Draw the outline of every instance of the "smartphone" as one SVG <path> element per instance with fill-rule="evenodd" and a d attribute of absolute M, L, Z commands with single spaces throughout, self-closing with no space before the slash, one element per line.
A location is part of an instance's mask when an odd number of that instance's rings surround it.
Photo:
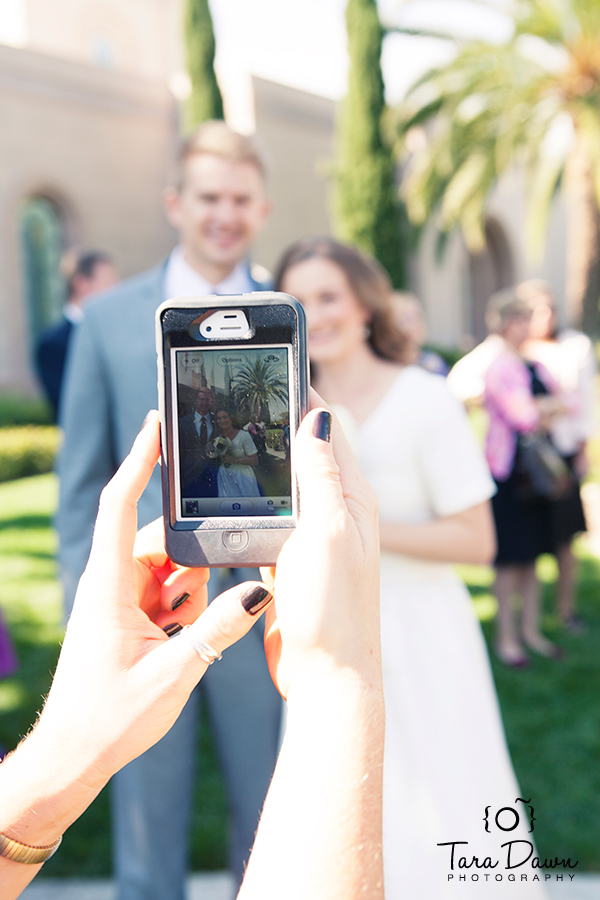
<path fill-rule="evenodd" d="M 264 292 L 236 295 L 176 298 L 163 303 L 156 312 L 159 404 L 161 423 L 163 507 L 167 553 L 172 560 L 186 566 L 234 567 L 274 565 L 281 548 L 296 526 L 300 507 L 294 469 L 295 432 L 308 409 L 308 366 L 306 324 L 303 308 L 296 299 L 284 293 Z"/>

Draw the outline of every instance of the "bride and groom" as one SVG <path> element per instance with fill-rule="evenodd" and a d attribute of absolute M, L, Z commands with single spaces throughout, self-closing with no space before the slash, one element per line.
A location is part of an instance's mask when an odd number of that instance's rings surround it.
<path fill-rule="evenodd" d="M 261 496 L 254 469 L 258 466 L 258 452 L 250 434 L 239 427 L 229 411 L 222 406 L 213 413 L 214 399 L 209 387 L 201 387 L 196 393 L 193 412 L 180 420 L 180 433 L 181 480 L 184 496 L 199 497 L 248 497 Z"/>

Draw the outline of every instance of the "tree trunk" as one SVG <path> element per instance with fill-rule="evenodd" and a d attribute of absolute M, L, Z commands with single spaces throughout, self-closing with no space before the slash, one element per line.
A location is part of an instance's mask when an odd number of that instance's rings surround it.
<path fill-rule="evenodd" d="M 567 257 L 566 304 L 569 324 L 577 328 L 582 328 L 586 333 L 596 336 L 600 329 L 599 303 L 600 299 L 600 217 L 595 195 L 590 161 L 582 143 L 579 139 L 569 160 L 566 172 L 567 214 Z"/>

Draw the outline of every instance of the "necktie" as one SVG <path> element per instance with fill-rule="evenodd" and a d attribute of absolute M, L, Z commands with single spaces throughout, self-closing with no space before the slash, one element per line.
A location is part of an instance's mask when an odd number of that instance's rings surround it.
<path fill-rule="evenodd" d="M 200 443 L 204 448 L 207 442 L 207 430 L 206 417 L 202 416 L 199 435 Z"/>

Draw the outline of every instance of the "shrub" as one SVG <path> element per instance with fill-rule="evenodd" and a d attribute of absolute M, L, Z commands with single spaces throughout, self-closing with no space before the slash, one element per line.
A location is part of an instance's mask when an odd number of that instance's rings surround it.
<path fill-rule="evenodd" d="M 283 451 L 282 430 L 281 428 L 274 428 L 268 427 L 266 433 L 266 444 L 268 448 L 278 451 Z"/>
<path fill-rule="evenodd" d="M 44 426 L 28 425 L 21 427 L 10 427 L 0 428 L 0 482 L 8 481 L 52 471 L 54 461 L 59 445 L 59 429 L 54 426 Z"/>
<path fill-rule="evenodd" d="M 49 404 L 45 399 L 23 396 L 7 393 L 0 395 L 0 427 L 19 425 L 50 425 L 53 421 L 53 413 Z"/>

